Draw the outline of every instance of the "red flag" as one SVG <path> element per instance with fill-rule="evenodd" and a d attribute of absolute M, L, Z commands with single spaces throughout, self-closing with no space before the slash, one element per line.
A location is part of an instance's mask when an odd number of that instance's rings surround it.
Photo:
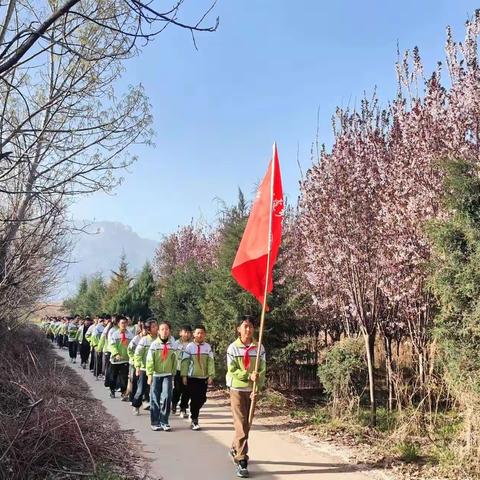
<path fill-rule="evenodd" d="M 264 299 L 266 279 L 268 273 L 268 280 L 267 293 L 271 292 L 273 288 L 272 272 L 278 253 L 281 241 L 282 225 L 284 204 L 280 169 L 276 144 L 273 145 L 273 157 L 270 163 L 265 176 L 260 186 L 251 210 L 250 215 L 231 270 L 233 276 L 242 287 L 256 297 L 259 302 L 263 304 Z M 270 259 L 267 258 L 270 249 Z"/>

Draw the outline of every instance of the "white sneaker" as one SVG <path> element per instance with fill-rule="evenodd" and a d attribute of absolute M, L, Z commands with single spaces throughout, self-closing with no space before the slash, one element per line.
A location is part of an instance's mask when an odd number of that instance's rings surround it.
<path fill-rule="evenodd" d="M 135 416 L 139 416 L 140 414 L 139 408 L 133 408 L 132 413 Z"/>
<path fill-rule="evenodd" d="M 161 429 L 162 427 L 163 431 L 171 431 L 171 428 L 169 424 L 161 424 Z"/>
<path fill-rule="evenodd" d="M 192 421 L 191 425 L 191 429 L 195 431 L 197 431 L 201 429 L 198 423 L 198 421 Z"/>
<path fill-rule="evenodd" d="M 151 425 L 151 430 L 155 431 L 159 431 L 162 430 L 162 427 L 159 425 Z"/>

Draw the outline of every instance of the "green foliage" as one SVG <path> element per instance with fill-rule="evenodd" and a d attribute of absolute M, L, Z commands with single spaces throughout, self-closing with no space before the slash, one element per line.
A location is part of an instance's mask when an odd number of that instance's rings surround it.
<path fill-rule="evenodd" d="M 151 303 L 155 288 L 155 283 L 151 266 L 149 262 L 146 262 L 140 274 L 133 285 L 131 292 L 132 309 L 131 313 L 134 318 L 146 320 L 152 314 Z"/>
<path fill-rule="evenodd" d="M 95 274 L 88 280 L 85 276 L 81 281 L 76 295 L 64 302 L 64 307 L 69 311 L 71 315 L 91 316 L 100 315 L 106 290 L 105 282 L 100 274 Z"/>
<path fill-rule="evenodd" d="M 461 160 L 451 160 L 443 164 L 445 172 L 445 189 L 444 204 L 449 217 L 431 223 L 427 230 L 433 245 L 433 258 L 431 266 L 431 285 L 439 304 L 439 314 L 436 319 L 436 336 L 441 345 L 448 380 L 455 391 L 480 395 L 480 350 L 478 346 L 480 339 L 480 180 L 475 167 L 471 163 Z"/>
<path fill-rule="evenodd" d="M 397 445 L 397 449 L 402 460 L 408 463 L 414 462 L 418 460 L 420 456 L 421 450 L 419 445 L 410 441 L 406 440 L 401 442 Z"/>
<path fill-rule="evenodd" d="M 129 274 L 125 253 L 121 255 L 118 271 L 112 271 L 112 277 L 109 282 L 103 304 L 103 310 L 108 313 L 113 314 L 117 313 L 124 314 L 130 314 L 133 310 L 133 304 L 130 285 L 132 279 Z"/>
<path fill-rule="evenodd" d="M 367 381 L 368 374 L 365 359 L 365 346 L 362 338 L 345 338 L 335 344 L 327 353 L 323 363 L 318 367 L 318 375 L 325 390 L 334 400 L 360 395 L 364 389 Z"/>
<path fill-rule="evenodd" d="M 178 331 L 181 326 L 187 324 L 193 326 L 204 321 L 200 309 L 200 303 L 204 296 L 206 283 L 208 279 L 209 272 L 199 267 L 199 265 L 193 262 L 189 262 L 184 269 L 178 269 L 173 273 L 168 278 L 162 290 L 162 316 L 170 321 L 174 332 Z"/>

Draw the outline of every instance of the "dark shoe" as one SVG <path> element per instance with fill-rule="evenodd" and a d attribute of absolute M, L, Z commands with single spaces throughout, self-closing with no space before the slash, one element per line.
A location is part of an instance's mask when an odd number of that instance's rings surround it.
<path fill-rule="evenodd" d="M 176 414 L 177 410 L 177 406 L 176 405 L 172 405 L 171 412 L 172 414 Z"/>
<path fill-rule="evenodd" d="M 237 477 L 244 478 L 249 478 L 248 465 L 246 460 L 241 460 L 238 464 L 236 473 L 237 475 Z"/>
<path fill-rule="evenodd" d="M 116 392 L 112 391 L 110 393 L 110 398 L 115 398 L 115 393 Z"/>

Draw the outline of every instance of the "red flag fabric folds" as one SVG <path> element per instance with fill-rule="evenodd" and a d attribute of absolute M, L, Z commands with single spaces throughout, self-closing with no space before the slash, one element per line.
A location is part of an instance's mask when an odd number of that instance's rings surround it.
<path fill-rule="evenodd" d="M 268 272 L 268 280 L 267 293 L 271 292 L 273 288 L 272 272 L 278 253 L 281 241 L 284 206 L 281 175 L 276 144 L 273 146 L 273 157 L 270 163 L 265 176 L 259 188 L 240 244 L 232 268 L 231 273 L 240 286 L 256 297 L 259 302 L 263 304 L 265 289 L 265 285 Z M 268 254 L 270 248 L 270 258 L 269 267 L 267 273 Z M 269 232 L 271 233 L 269 242 Z"/>

